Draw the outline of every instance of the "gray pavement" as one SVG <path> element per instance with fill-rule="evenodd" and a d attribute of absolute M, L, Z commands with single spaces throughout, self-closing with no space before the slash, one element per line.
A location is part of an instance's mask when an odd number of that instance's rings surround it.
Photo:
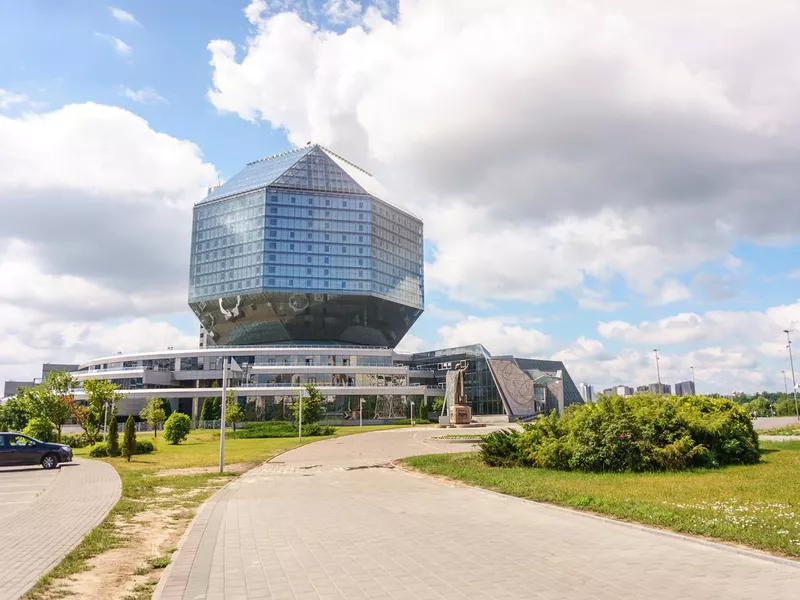
<path fill-rule="evenodd" d="M 781 599 L 798 598 L 800 565 L 750 553 L 453 484 L 390 467 L 390 460 L 414 454 L 466 450 L 469 444 L 431 440 L 442 430 L 419 429 L 376 432 L 315 443 L 282 455 L 247 474 L 218 493 L 200 511 L 154 596 L 163 600 L 194 599 L 347 599 L 364 598 L 409 599 L 473 598 L 601 599 L 624 598 Z"/>
<path fill-rule="evenodd" d="M 798 424 L 797 418 L 792 416 L 793 417 L 760 417 L 752 421 L 754 429 L 759 430 L 770 429 L 790 425 Z"/>
<path fill-rule="evenodd" d="M 0 600 L 15 600 L 25 593 L 43 575 L 59 562 L 94 527 L 102 521 L 120 497 L 121 483 L 116 471 L 110 465 L 98 461 L 78 459 L 49 472 L 37 467 L 0 468 Z"/>

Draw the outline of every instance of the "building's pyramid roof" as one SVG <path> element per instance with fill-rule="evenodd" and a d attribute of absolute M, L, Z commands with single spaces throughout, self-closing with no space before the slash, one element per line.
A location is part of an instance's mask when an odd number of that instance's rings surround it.
<path fill-rule="evenodd" d="M 313 144 L 298 149 L 264 158 L 248 164 L 245 168 L 216 189 L 212 190 L 203 202 L 271 186 L 330 192 L 368 194 L 388 202 L 386 190 L 368 173 L 329 150 L 317 144 Z"/>

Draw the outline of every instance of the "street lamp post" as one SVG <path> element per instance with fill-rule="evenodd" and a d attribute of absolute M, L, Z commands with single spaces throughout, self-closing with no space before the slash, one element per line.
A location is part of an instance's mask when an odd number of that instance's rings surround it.
<path fill-rule="evenodd" d="M 659 388 L 659 393 L 662 393 L 661 386 L 660 372 L 658 350 L 656 347 L 653 351 L 655 355 L 656 366 L 657 370 L 657 380 Z"/>
<path fill-rule="evenodd" d="M 410 421 L 412 426 L 414 426 L 414 403 L 412 400 L 410 403 Z"/>
<path fill-rule="evenodd" d="M 786 370 L 782 370 L 783 377 L 784 381 L 785 390 L 785 394 L 788 395 L 788 386 L 786 376 Z"/>
<path fill-rule="evenodd" d="M 361 433 L 363 430 L 363 412 L 364 398 L 362 397 L 359 401 L 359 427 Z"/>
<path fill-rule="evenodd" d="M 219 472 L 224 473 L 224 455 L 225 433 L 226 408 L 227 398 L 228 370 L 228 358 L 226 355 L 223 359 L 223 364 L 222 385 L 221 392 L 222 396 L 220 405 L 221 409 L 220 420 L 220 437 L 219 460 Z"/>
<path fill-rule="evenodd" d="M 302 414 L 303 405 L 302 407 L 303 401 L 303 389 L 301 386 L 299 396 L 299 402 L 298 423 L 299 427 L 298 428 L 298 438 L 301 443 L 302 441 Z"/>
<path fill-rule="evenodd" d="M 797 388 L 798 387 L 795 378 L 795 374 L 793 365 L 793 361 L 790 334 L 794 330 L 787 329 L 783 331 L 787 336 L 787 346 L 789 351 L 791 374 L 792 374 L 793 392 L 796 410 L 796 415 L 799 422 L 800 420 L 800 408 L 798 407 Z"/>

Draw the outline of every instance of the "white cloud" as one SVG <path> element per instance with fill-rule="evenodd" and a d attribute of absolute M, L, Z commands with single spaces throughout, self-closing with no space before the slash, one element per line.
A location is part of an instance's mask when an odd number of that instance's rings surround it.
<path fill-rule="evenodd" d="M 330 21 L 335 24 L 349 24 L 357 22 L 360 19 L 363 8 L 360 2 L 356 0 L 328 0 L 325 5 L 324 9 L 327 16 Z"/>
<path fill-rule="evenodd" d="M 109 10 L 112 16 L 119 22 L 137 25 L 141 25 L 140 24 L 137 19 L 131 13 L 121 9 L 113 7 L 109 7 Z"/>
<path fill-rule="evenodd" d="M 95 33 L 95 36 L 109 44 L 113 48 L 114 52 L 121 56 L 127 56 L 131 54 L 132 48 L 119 38 L 107 34 Z"/>
<path fill-rule="evenodd" d="M 70 105 L 48 112 L 30 113 L 14 118 L 0 115 L 0 212 L 6 217 L 0 220 L 0 379 L 24 375 L 25 369 L 35 375 L 42 359 L 57 361 L 112 350 L 93 339 L 106 330 L 125 332 L 119 325 L 160 314 L 187 313 L 186 292 L 192 204 L 203 197 L 208 183 L 217 179 L 215 167 L 203 161 L 198 146 L 153 130 L 145 120 L 121 108 L 88 103 Z M 155 330 L 144 322 L 141 336 L 134 335 L 120 350 L 135 350 Z M 188 341 L 162 323 L 158 340 L 175 337 L 174 347 Z"/>
<path fill-rule="evenodd" d="M 786 0 L 770 0 L 759 5 L 714 0 L 698 8 L 683 1 L 671 3 L 618 0 L 602 3 L 442 0 L 438 2 L 401 2 L 396 21 L 383 20 L 377 10 L 366 11 L 363 23 L 336 34 L 304 20 L 297 13 L 266 11 L 266 3 L 254 2 L 246 11 L 255 29 L 240 58 L 232 41 L 214 40 L 209 45 L 214 76 L 210 99 L 218 109 L 283 128 L 295 144 L 318 140 L 373 171 L 395 189 L 404 204 L 423 215 L 435 253 L 428 281 L 456 298 L 481 303 L 495 298 L 548 301 L 557 290 L 579 290 L 587 274 L 607 279 L 619 274 L 630 287 L 656 304 L 688 298 L 689 291 L 677 276 L 714 260 L 733 267 L 729 250 L 738 241 L 781 243 L 797 239 L 800 186 L 792 168 L 800 158 L 794 139 L 800 131 L 800 108 L 795 101 L 799 81 L 791 59 L 799 50 L 800 4 Z M 725 46 L 709 42 L 725 31 Z"/>
<path fill-rule="evenodd" d="M 791 271 L 790 271 L 787 276 L 790 279 L 800 279 L 800 269 L 795 269 Z"/>
<path fill-rule="evenodd" d="M 655 321 L 643 321 L 637 325 L 622 321 L 600 322 L 597 328 L 599 333 L 605 338 L 627 343 L 663 346 L 670 345 L 709 343 L 758 343 L 768 340 L 779 343 L 784 337 L 783 330 L 800 324 L 800 299 L 793 304 L 770 307 L 763 311 L 709 311 L 702 314 L 692 313 L 682 313 Z"/>
<path fill-rule="evenodd" d="M 500 355 L 507 354 L 514 354 L 522 356 L 539 356 L 551 346 L 551 341 L 549 337 L 536 329 L 526 328 L 518 324 L 506 322 L 501 318 L 490 318 L 469 317 L 452 325 L 444 326 L 438 329 L 438 340 L 436 346 L 444 348 L 482 343 L 492 354 Z"/>
<path fill-rule="evenodd" d="M 135 102 L 145 104 L 150 104 L 167 103 L 166 99 L 164 98 L 153 89 L 148 87 L 137 90 L 122 86 L 120 89 L 120 94 Z"/>
<path fill-rule="evenodd" d="M 0 110 L 5 110 L 16 104 L 24 104 L 29 102 L 27 95 L 15 93 L 0 88 Z"/>
<path fill-rule="evenodd" d="M 410 354 L 431 349 L 430 348 L 424 339 L 410 333 L 405 335 L 401 342 L 396 348 L 397 353 Z"/>

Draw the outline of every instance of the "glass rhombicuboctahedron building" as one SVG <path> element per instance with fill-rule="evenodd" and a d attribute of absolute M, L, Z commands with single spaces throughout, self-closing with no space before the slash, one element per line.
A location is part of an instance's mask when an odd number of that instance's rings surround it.
<path fill-rule="evenodd" d="M 370 174 L 320 145 L 309 145 L 303 148 L 269 157 L 250 164 L 194 206 L 188 303 L 207 333 L 208 343 L 219 345 L 257 345 L 284 342 L 329 342 L 395 347 L 422 313 L 424 302 L 422 221 L 386 201 L 386 192 Z"/>

